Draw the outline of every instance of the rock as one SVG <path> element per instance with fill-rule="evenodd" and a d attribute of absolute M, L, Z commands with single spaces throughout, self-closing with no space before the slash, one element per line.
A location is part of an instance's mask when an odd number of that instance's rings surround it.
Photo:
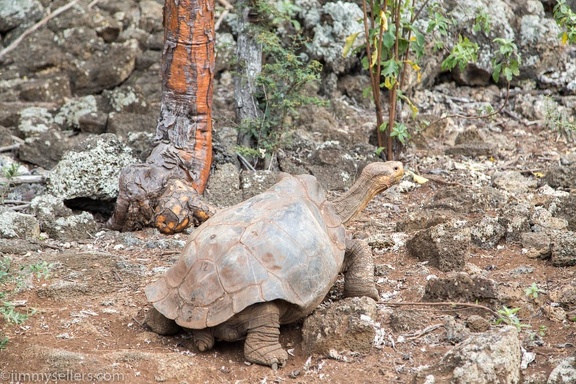
<path fill-rule="evenodd" d="M 498 299 L 498 291 L 496 281 L 478 276 L 471 276 L 463 272 L 458 273 L 451 273 L 445 278 L 434 278 L 427 281 L 424 295 L 422 301 L 449 301 L 464 302 L 487 301 Z"/>
<path fill-rule="evenodd" d="M 521 234 L 530 231 L 530 221 L 532 206 L 526 203 L 519 202 L 510 204 L 500 211 L 499 222 L 505 229 L 506 242 L 517 242 L 521 241 Z"/>
<path fill-rule="evenodd" d="M 236 153 L 236 149 L 238 133 L 236 129 L 229 127 L 216 127 L 213 132 L 213 163 L 217 166 L 224 163 L 231 163 L 237 166 L 238 169 L 241 168 Z"/>
<path fill-rule="evenodd" d="M 106 132 L 106 128 L 108 119 L 108 114 L 103 112 L 97 111 L 95 112 L 91 112 L 83 115 L 78 118 L 78 122 L 79 130 L 84 133 L 93 134 L 100 134 Z"/>
<path fill-rule="evenodd" d="M 551 242 L 550 235 L 546 233 L 542 232 L 524 232 L 520 234 L 521 242 L 522 247 L 528 251 L 528 257 L 533 258 L 537 258 L 546 259 L 551 256 Z"/>
<path fill-rule="evenodd" d="M 302 329 L 302 346 L 304 351 L 309 354 L 329 355 L 330 350 L 342 351 L 344 350 L 365 353 L 370 351 L 376 334 L 374 326 L 376 315 L 376 303 L 373 299 L 366 297 L 345 299 L 332 303 L 326 307 L 316 309 L 314 313 L 305 319 Z"/>
<path fill-rule="evenodd" d="M 36 79 L 32 79 L 23 84 L 20 90 L 19 97 L 22 101 L 39 102 L 48 102 L 61 103 L 64 99 L 73 97 L 72 96 L 70 85 L 70 79 L 64 75 L 51 76 L 53 77 Z"/>
<path fill-rule="evenodd" d="M 37 165 L 49 170 L 53 168 L 62 158 L 64 152 L 76 146 L 87 137 L 83 135 L 70 136 L 63 134 L 60 130 L 54 129 L 48 131 L 40 134 L 32 140 L 28 140 L 19 147 L 18 158 L 22 161 Z"/>
<path fill-rule="evenodd" d="M 446 331 L 446 341 L 454 345 L 460 343 L 465 340 L 469 337 L 471 333 L 462 322 L 456 320 L 455 316 L 446 316 L 444 320 L 444 327 Z"/>
<path fill-rule="evenodd" d="M 576 357 L 569 357 L 562 360 L 553 370 L 548 378 L 547 384 L 567 384 L 576 382 Z"/>
<path fill-rule="evenodd" d="M 306 167 L 319 181 L 326 190 L 343 190 L 352 186 L 359 171 L 357 164 L 353 157 L 340 147 L 338 143 L 326 142 L 313 152 Z"/>
<path fill-rule="evenodd" d="M 11 239 L 15 238 L 26 239 L 37 239 L 40 234 L 40 228 L 39 223 L 34 216 L 20 213 L 9 210 L 0 211 L 0 238 Z"/>
<path fill-rule="evenodd" d="M 87 139 L 75 150 L 66 152 L 61 160 L 50 175 L 47 186 L 50 193 L 64 200 L 78 198 L 90 198 L 94 200 L 111 200 L 117 197 L 118 191 L 118 180 L 121 169 L 137 161 L 131 154 L 130 149 L 121 144 L 114 134 L 104 134 L 97 136 L 91 136 Z"/>
<path fill-rule="evenodd" d="M 363 74 L 359 75 L 353 75 L 347 74 L 338 78 L 337 83 L 337 88 L 341 94 L 345 95 L 351 99 L 356 103 L 366 108 L 374 108 L 374 103 L 372 99 L 364 96 L 364 90 L 370 86 L 370 80 L 369 76 Z"/>
<path fill-rule="evenodd" d="M 344 58 L 342 54 L 346 38 L 354 33 L 363 31 L 363 24 L 359 21 L 363 18 L 363 13 L 360 7 L 355 3 L 339 1 L 327 3 L 321 6 L 318 1 L 308 1 L 300 0 L 295 3 L 302 8 L 300 15 L 304 20 L 304 27 L 313 31 L 313 36 L 312 40 L 309 44 L 309 51 L 314 59 L 322 60 L 325 64 L 325 68 L 339 75 L 356 64 L 356 58 L 352 55 Z M 362 40 L 359 37 L 352 48 L 359 46 Z"/>
<path fill-rule="evenodd" d="M 113 112 L 126 112 L 143 114 L 147 112 L 148 107 L 144 98 L 140 91 L 135 90 L 132 86 L 121 86 L 110 91 L 104 90 L 102 94 L 104 100 L 108 105 L 109 110 Z"/>
<path fill-rule="evenodd" d="M 155 134 L 151 132 L 130 132 L 126 139 L 126 145 L 132 150 L 132 154 L 141 162 L 145 162 L 151 153 L 154 146 L 154 140 Z"/>
<path fill-rule="evenodd" d="M 509 326 L 497 330 L 473 334 L 468 338 L 444 355 L 439 363 L 429 368 L 424 369 L 417 374 L 413 382 L 419 384 L 429 383 L 476 384 L 489 384 L 498 383 L 517 384 L 520 380 L 521 349 L 516 328 Z"/>
<path fill-rule="evenodd" d="M 502 207 L 506 204 L 508 199 L 502 192 L 494 188 L 490 187 L 473 188 L 461 186 L 452 186 L 440 189 L 425 205 L 424 208 L 441 209 L 448 209 L 460 213 L 481 212 Z"/>
<path fill-rule="evenodd" d="M 473 225 L 470 230 L 471 238 L 472 242 L 477 246 L 483 249 L 493 249 L 505 235 L 506 230 L 503 226 L 499 224 L 499 218 L 484 216 L 481 220 Z"/>
<path fill-rule="evenodd" d="M 162 21 L 163 12 L 162 5 L 156 1 L 150 0 L 144 0 L 139 3 L 141 17 L 139 27 L 146 32 L 150 33 L 163 30 Z"/>
<path fill-rule="evenodd" d="M 396 230 L 400 232 L 412 232 L 428 228 L 445 223 L 455 216 L 450 211 L 432 210 L 425 210 L 423 209 L 415 212 L 409 212 L 402 218 L 396 222 Z"/>
<path fill-rule="evenodd" d="M 490 143 L 477 142 L 473 143 L 468 143 L 460 144 L 450 147 L 445 150 L 446 155 L 457 156 L 464 156 L 473 158 L 483 156 L 487 157 L 491 156 L 495 156 L 497 152 L 496 146 Z"/>
<path fill-rule="evenodd" d="M 242 192 L 240 188 L 240 174 L 238 169 L 234 164 L 228 163 L 223 163 L 225 164 L 218 165 L 215 170 L 210 176 L 206 190 L 204 195 L 211 203 L 219 207 L 226 207 L 237 204 L 243 200 L 242 196 Z"/>
<path fill-rule="evenodd" d="M 45 194 L 32 200 L 31 207 L 35 215 L 39 221 L 41 230 L 47 233 L 51 238 L 61 240 L 73 240 L 89 238 L 96 232 L 97 225 L 92 215 L 86 211 L 76 215 L 68 208 L 63 204 L 62 200 L 49 194 Z"/>
<path fill-rule="evenodd" d="M 8 239 L 4 239 L 0 238 L 0 254 L 10 254 L 23 255 L 27 253 L 36 252 L 41 251 L 41 246 L 39 243 L 25 242 L 18 238 Z"/>
<path fill-rule="evenodd" d="M 445 272 L 449 271 L 460 270 L 464 267 L 465 259 L 468 255 L 469 246 L 471 237 L 469 228 L 464 227 L 465 222 L 460 222 L 452 219 L 451 221 L 431 227 L 416 233 L 413 238 L 407 241 L 406 245 L 408 253 L 413 257 L 417 258 L 421 261 L 429 261 L 430 265 L 439 269 Z"/>
<path fill-rule="evenodd" d="M 455 145 L 478 143 L 486 142 L 481 136 L 479 132 L 477 127 L 473 126 L 468 128 L 462 132 L 457 135 L 455 139 Z"/>
<path fill-rule="evenodd" d="M 0 32 L 5 33 L 17 27 L 21 27 L 36 22 L 42 18 L 44 11 L 42 4 L 36 0 L 20 0 L 16 1 L 10 0 L 0 0 Z"/>
<path fill-rule="evenodd" d="M 424 328 L 425 324 L 429 321 L 429 315 L 423 312 L 416 311 L 412 310 L 406 310 L 398 309 L 393 311 L 390 315 L 389 321 L 389 325 L 394 332 L 399 333 L 413 332 L 418 330 Z"/>
<path fill-rule="evenodd" d="M 217 31 L 216 35 L 215 46 L 215 50 L 218 58 L 215 64 L 215 73 L 219 73 L 223 71 L 227 71 L 231 69 L 231 64 L 236 54 L 236 43 L 234 37 L 231 33 L 220 33 Z"/>
<path fill-rule="evenodd" d="M 553 188 L 557 188 L 576 189 L 576 163 L 571 163 L 573 164 L 554 166 L 549 168 L 542 180 L 542 182 L 547 184 Z"/>
<path fill-rule="evenodd" d="M 546 208 L 541 206 L 536 206 L 534 210 L 530 220 L 532 225 L 532 230 L 535 232 L 539 232 L 553 230 L 565 230 L 568 226 L 567 220 L 560 218 L 554 217 L 550 210 Z"/>
<path fill-rule="evenodd" d="M 77 98 L 67 100 L 65 104 L 60 109 L 54 120 L 63 129 L 74 129 L 79 127 L 79 121 L 80 117 L 86 114 L 97 112 L 97 100 L 93 95 Z"/>
<path fill-rule="evenodd" d="M 560 304 L 563 307 L 567 309 L 574 307 L 576 307 L 576 284 L 572 283 L 574 284 L 564 285 L 558 288 L 554 289 L 549 292 L 550 298 L 553 302 Z"/>
<path fill-rule="evenodd" d="M 73 72 L 74 84 L 76 90 L 81 94 L 87 94 L 98 93 L 104 90 L 117 86 L 126 80 L 135 69 L 136 58 L 140 52 L 138 43 L 134 38 L 123 43 L 112 43 L 106 53 L 96 56 L 85 62 L 79 62 Z"/>
<path fill-rule="evenodd" d="M 466 320 L 466 326 L 471 330 L 469 331 L 477 333 L 480 332 L 484 332 L 488 331 L 491 327 L 490 322 L 484 318 L 478 315 L 470 315 Z"/>
<path fill-rule="evenodd" d="M 59 217 L 49 223 L 44 227 L 44 231 L 52 238 L 62 240 L 75 240 L 92 238 L 98 227 L 92 215 L 87 212 L 81 212 L 80 214 L 72 215 L 65 217 Z"/>
<path fill-rule="evenodd" d="M 243 171 L 240 175 L 240 182 L 242 193 L 242 199 L 245 200 L 263 192 L 276 183 L 277 179 L 277 174 L 271 171 L 264 170 L 260 171 L 259 170 L 255 171 Z"/>
<path fill-rule="evenodd" d="M 500 172 L 497 172 L 492 175 L 492 186 L 502 189 L 511 193 L 516 194 L 525 193 L 532 189 L 536 188 L 538 183 L 537 180 L 528 178 L 523 176 L 521 172 L 515 171 L 504 171 Z"/>
<path fill-rule="evenodd" d="M 19 115 L 18 130 L 21 135 L 25 138 L 36 137 L 43 133 L 47 132 L 51 129 L 55 128 L 55 124 L 54 118 L 50 112 L 46 108 L 38 107 L 29 107 L 21 110 Z"/>
<path fill-rule="evenodd" d="M 551 255 L 552 265 L 559 267 L 576 266 L 576 232 L 568 231 L 561 231 L 554 238 Z"/>
<path fill-rule="evenodd" d="M 14 139 L 11 137 L 12 133 L 9 129 L 1 125 L 0 126 L 0 147 L 9 146 L 14 144 Z"/>
<path fill-rule="evenodd" d="M 558 218 L 566 220 L 568 225 L 566 229 L 572 231 L 576 231 L 576 194 L 571 194 L 564 197 L 560 197 L 556 214 Z"/>
<path fill-rule="evenodd" d="M 135 113 L 113 112 L 108 115 L 107 126 L 107 132 L 117 135 L 120 139 L 125 140 L 129 137 L 131 133 L 139 132 L 150 133 L 155 133 L 156 125 L 156 114 L 148 113 L 149 114 Z"/>

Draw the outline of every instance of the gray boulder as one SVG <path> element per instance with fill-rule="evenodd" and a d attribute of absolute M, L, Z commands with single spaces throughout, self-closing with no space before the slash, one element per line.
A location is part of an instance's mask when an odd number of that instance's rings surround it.
<path fill-rule="evenodd" d="M 493 217 L 485 216 L 470 228 L 472 242 L 477 246 L 483 249 L 493 249 L 506 234 L 506 229 L 499 222 L 499 218 Z"/>
<path fill-rule="evenodd" d="M 563 267 L 572 266 L 576 265 L 576 232 L 568 231 L 562 231 L 557 234 L 554 239 L 552 247 L 552 252 L 551 256 L 552 264 L 557 267 Z"/>
<path fill-rule="evenodd" d="M 305 20 L 303 24 L 305 28 L 314 30 L 312 40 L 309 45 L 310 54 L 316 59 L 323 60 L 327 69 L 338 74 L 343 73 L 348 69 L 355 65 L 357 59 L 354 57 L 342 57 L 343 50 L 346 38 L 354 33 L 363 32 L 363 26 L 360 21 L 363 16 L 362 10 L 356 3 L 340 1 L 334 2 L 327 2 L 322 6 L 319 1 L 297 0 L 295 4 L 302 8 L 300 16 Z M 363 36 L 359 36 L 357 44 L 358 46 Z"/>
<path fill-rule="evenodd" d="M 496 281 L 478 276 L 472 276 L 463 272 L 458 273 L 451 273 L 445 278 L 434 278 L 427 281 L 423 298 L 424 301 L 447 301 L 464 302 L 489 301 L 498 299 L 498 291 Z"/>
<path fill-rule="evenodd" d="M 303 350 L 307 353 L 312 353 L 324 355 L 328 355 L 330 350 L 360 352 L 366 353 L 370 351 L 376 334 L 374 323 L 376 316 L 376 303 L 373 299 L 366 297 L 345 299 L 332 303 L 326 307 L 320 308 L 304 320 L 302 331 L 303 343 Z"/>
<path fill-rule="evenodd" d="M 87 238 L 96 231 L 97 225 L 92 215 L 86 211 L 79 214 L 74 214 L 72 210 L 66 207 L 61 199 L 51 195 L 46 194 L 35 198 L 31 201 L 31 207 L 40 224 L 40 229 L 54 239 L 65 240 L 74 240 Z"/>
<path fill-rule="evenodd" d="M 33 216 L 9 210 L 0 211 L 0 238 L 11 239 L 15 238 L 24 239 L 36 239 L 40 234 L 40 229 L 39 222 Z"/>
<path fill-rule="evenodd" d="M 130 149 L 125 146 L 112 134 L 104 134 L 97 136 L 91 136 L 75 149 L 65 153 L 62 159 L 50 174 L 47 186 L 50 193 L 64 200 L 85 197 L 95 200 L 111 200 L 117 197 L 118 191 L 118 180 L 121 169 L 137 161 L 132 155 Z"/>
<path fill-rule="evenodd" d="M 547 384 L 567 384 L 576 382 L 576 357 L 568 357 L 561 361 L 553 370 L 548 378 Z"/>
<path fill-rule="evenodd" d="M 415 378 L 414 383 L 421 384 L 427 383 L 478 384 L 491 384 L 498 383 L 515 384 L 520 382 L 520 370 L 521 354 L 520 343 L 516 328 L 508 326 L 503 328 L 481 333 L 473 334 L 442 357 L 439 363 L 418 373 Z"/>
<path fill-rule="evenodd" d="M 4 33 L 22 25 L 30 24 L 38 20 L 43 16 L 44 9 L 40 1 L 34 0 L 0 0 L 0 32 Z"/>
<path fill-rule="evenodd" d="M 416 233 L 406 244 L 408 252 L 412 257 L 416 257 L 421 261 L 428 261 L 430 265 L 435 267 L 445 272 L 462 270 L 468 253 L 471 239 L 470 229 L 464 226 L 465 222 L 454 220 L 428 228 Z"/>

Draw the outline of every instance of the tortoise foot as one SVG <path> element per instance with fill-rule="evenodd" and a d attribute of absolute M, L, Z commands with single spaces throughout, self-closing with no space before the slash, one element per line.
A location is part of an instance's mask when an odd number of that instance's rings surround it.
<path fill-rule="evenodd" d="M 246 313 L 249 318 L 249 325 L 244 346 L 244 354 L 247 361 L 258 364 L 269 366 L 275 369 L 284 365 L 288 358 L 288 354 L 281 346 L 279 342 L 280 329 L 279 328 L 279 317 L 280 311 L 278 307 L 275 303 L 260 303 L 250 308 Z"/>
<path fill-rule="evenodd" d="M 362 297 L 364 296 L 369 297 L 377 301 L 380 299 L 378 290 L 376 288 L 373 284 L 366 286 L 349 286 L 345 283 L 344 297 Z"/>
<path fill-rule="evenodd" d="M 250 342 L 249 338 L 246 339 L 244 351 L 245 359 L 250 362 L 271 367 L 274 369 L 284 365 L 288 358 L 288 354 L 277 341 L 274 343 Z"/>
<path fill-rule="evenodd" d="M 194 343 L 197 349 L 202 352 L 212 349 L 214 345 L 214 338 L 212 332 L 209 330 L 195 330 L 191 333 L 193 334 Z"/>

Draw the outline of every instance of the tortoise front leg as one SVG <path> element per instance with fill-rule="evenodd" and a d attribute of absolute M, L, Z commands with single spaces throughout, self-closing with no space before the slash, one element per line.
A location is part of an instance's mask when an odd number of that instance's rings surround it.
<path fill-rule="evenodd" d="M 239 314 L 243 321 L 247 321 L 247 334 L 244 346 L 244 352 L 246 360 L 258 364 L 270 366 L 274 369 L 284 364 L 288 358 L 288 354 L 279 343 L 280 327 L 279 319 L 280 315 L 280 310 L 276 303 L 272 302 L 254 304 Z"/>
<path fill-rule="evenodd" d="M 379 294 L 376 288 L 374 280 L 374 267 L 371 250 L 367 243 L 358 239 L 352 239 L 346 238 L 346 250 L 343 268 L 345 272 L 344 297 L 359 297 L 366 296 L 372 298 L 377 301 L 379 300 Z"/>

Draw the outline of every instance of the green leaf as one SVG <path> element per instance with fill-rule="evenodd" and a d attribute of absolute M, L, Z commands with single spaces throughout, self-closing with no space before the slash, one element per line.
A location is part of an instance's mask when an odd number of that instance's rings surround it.
<path fill-rule="evenodd" d="M 393 47 L 395 40 L 395 31 L 394 33 L 392 29 L 390 29 L 385 33 L 383 35 L 382 42 L 385 47 L 389 50 Z"/>

